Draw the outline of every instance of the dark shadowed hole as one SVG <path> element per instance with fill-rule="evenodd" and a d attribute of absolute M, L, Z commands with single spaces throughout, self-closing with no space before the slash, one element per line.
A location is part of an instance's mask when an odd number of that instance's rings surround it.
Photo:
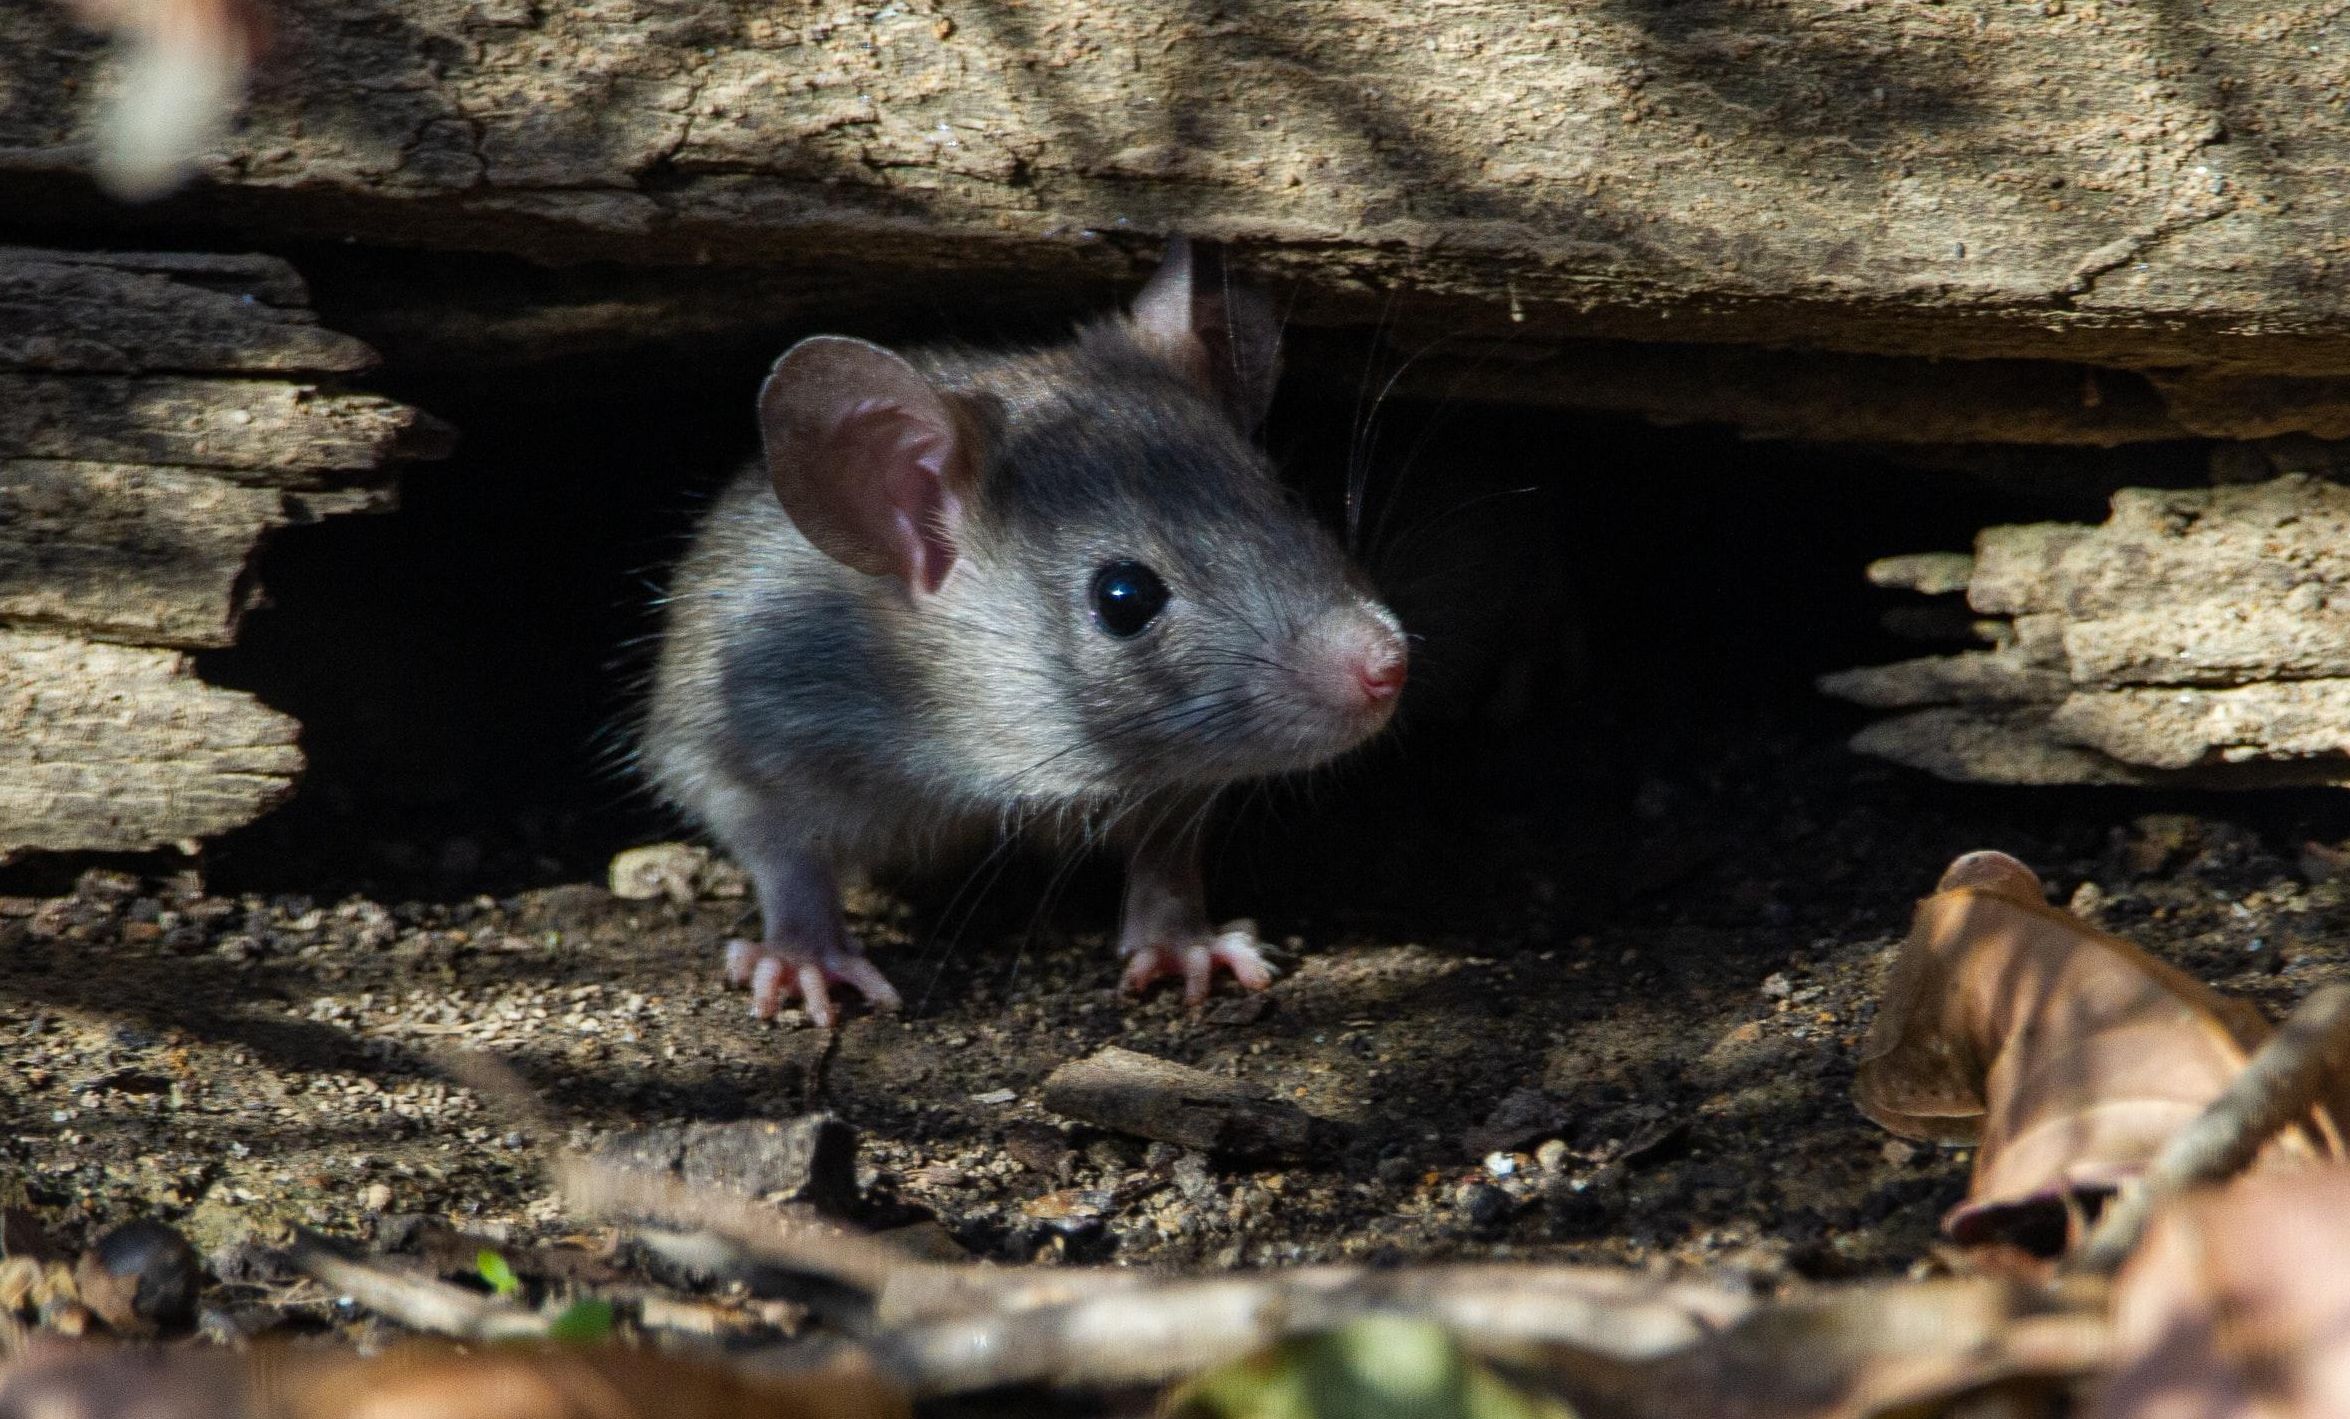
<path fill-rule="evenodd" d="M 1853 762 L 1840 746 L 1864 716 L 1813 691 L 1820 672 L 1942 649 L 1891 636 L 1879 618 L 1906 598 L 1867 586 L 1864 565 L 1889 553 L 1963 548 L 1988 523 L 2102 515 L 2100 488 L 1922 470 L 1862 452 L 1742 441 L 1727 432 L 1454 400 L 1391 399 L 1364 429 L 1365 345 L 1327 333 L 1300 342 L 1266 438 L 1303 496 L 1335 526 L 1345 520 L 1349 468 L 1365 466 L 1358 531 L 1362 552 L 1415 633 L 1413 682 L 1399 732 L 1327 772 L 1238 794 L 1211 867 L 1218 899 L 1304 912 L 1410 899 L 1472 931 L 1536 889 L 1602 910 L 1677 882 L 1737 833 L 1770 833 L 1853 806 L 1887 817 L 1929 801 L 1988 831 L 2007 821 L 2032 827 L 2096 796 L 1958 789 Z M 442 322 L 431 340 L 390 295 L 431 289 L 439 267 L 306 256 L 324 319 L 376 341 L 389 357 L 370 385 L 441 415 L 463 432 L 454 458 L 410 470 L 399 510 L 283 533 L 264 549 L 259 575 L 272 603 L 250 617 L 238 647 L 199 659 L 208 679 L 249 690 L 300 718 L 312 771 L 287 806 L 208 849 L 205 870 L 219 888 L 444 898 L 600 877 L 612 850 L 686 831 L 648 801 L 627 769 L 628 727 L 654 630 L 657 591 L 709 493 L 756 450 L 751 398 L 769 361 L 801 328 L 514 362 L 531 308 L 489 311 L 509 334 L 489 369 L 447 360 L 466 326 Z M 949 310 L 936 291 L 893 311 L 824 323 L 884 338 L 1050 336 L 1074 309 Z M 2333 795 L 2218 800 L 2219 811 L 2291 822 L 2340 816 Z M 1013 921 L 1027 921 L 1058 863 L 1023 866 L 981 895 Z M 2194 449 L 2156 451 L 2139 475 L 2174 482 L 2200 468 Z M 1714 841 L 1670 841 L 1693 797 L 1709 800 Z M 1091 919 L 1112 905 L 1104 872 L 1068 883 Z M 503 266 L 466 288 L 505 291 Z M 2123 810 L 2099 798 L 2086 816 L 2107 822 Z"/>
<path fill-rule="evenodd" d="M 1248 796 L 1224 856 L 1339 886 L 1379 867 L 1400 823 L 1465 829 L 1502 817 L 1514 837 L 1576 840 L 1635 800 L 1657 769 L 1723 756 L 1754 735 L 1782 734 L 1827 748 L 1859 721 L 1810 691 L 1819 671 L 1915 652 L 1875 626 L 1888 597 L 1866 587 L 1861 566 L 1888 551 L 1965 547 L 1977 525 L 2017 517 L 2095 514 L 2096 507 L 2002 495 L 1960 475 L 1914 472 L 1871 459 L 1618 420 L 1454 403 L 1390 401 L 1380 412 L 1359 534 L 1417 635 L 1420 682 L 1403 733 L 1331 772 Z M 615 847 L 678 830 L 644 799 L 627 769 L 627 731 L 661 582 L 710 489 L 756 450 L 750 399 L 774 346 L 741 344 L 575 358 L 483 376 L 393 363 L 377 383 L 464 431 L 456 457 L 411 471 L 400 510 L 281 535 L 260 567 L 273 604 L 252 616 L 238 648 L 203 658 L 208 678 L 251 690 L 302 720 L 313 771 L 292 804 L 218 845 L 209 860 L 222 886 L 473 892 L 594 876 Z M 1267 435 L 1309 500 L 1339 521 L 1358 418 L 1354 400 L 1306 396 L 1285 401 Z"/>

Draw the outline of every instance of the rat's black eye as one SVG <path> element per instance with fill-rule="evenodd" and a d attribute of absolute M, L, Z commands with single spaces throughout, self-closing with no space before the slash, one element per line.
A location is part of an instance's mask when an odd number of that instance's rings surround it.
<path fill-rule="evenodd" d="M 1134 561 L 1119 561 L 1107 564 L 1097 571 L 1091 584 L 1091 599 L 1096 622 L 1111 635 L 1122 639 L 1137 635 L 1151 623 L 1169 599 L 1168 587 L 1150 567 Z"/>

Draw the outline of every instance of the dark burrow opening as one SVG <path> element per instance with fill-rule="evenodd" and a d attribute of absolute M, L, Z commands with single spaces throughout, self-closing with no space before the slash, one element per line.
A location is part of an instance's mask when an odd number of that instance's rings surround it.
<path fill-rule="evenodd" d="M 1981 821 L 2116 820 L 2116 796 L 1955 788 L 1851 759 L 1841 744 L 1864 716 L 1817 694 L 1819 673 L 1936 650 L 1888 632 L 1881 618 L 1904 598 L 1865 583 L 1866 562 L 1893 552 L 1963 548 L 1989 523 L 2101 517 L 2104 488 L 2078 476 L 2045 484 L 1920 467 L 1863 450 L 1744 441 L 1728 431 L 1452 400 L 1374 397 L 1398 352 L 1325 336 L 1277 406 L 1266 439 L 1296 488 L 1336 526 L 1356 507 L 1355 544 L 1416 634 L 1417 678 L 1397 733 L 1331 770 L 1234 796 L 1222 830 L 1218 882 L 1236 898 L 1345 903 L 1365 893 L 1433 893 L 1484 904 L 1521 887 L 1523 863 L 1561 864 L 1572 911 L 1599 913 L 1675 880 L 1719 845 L 1670 844 L 1673 800 L 1737 790 L 1723 829 L 1770 834 L 1821 794 L 1867 805 L 1917 799 Z M 446 898 L 600 877 L 613 850 L 686 832 L 647 797 L 629 768 L 631 727 L 666 574 L 712 491 L 757 448 L 751 398 L 770 358 L 802 329 L 757 337 L 664 342 L 482 371 L 393 355 L 373 384 L 441 416 L 463 432 L 453 459 L 408 470 L 399 510 L 280 534 L 258 567 L 269 597 L 234 649 L 202 657 L 206 677 L 251 691 L 301 720 L 311 772 L 291 803 L 207 852 L 207 877 L 220 889 Z M 979 894 L 1020 918 L 1047 885 L 1103 905 L 1106 874 L 1030 861 Z M 1057 320 L 1032 312 L 982 328 L 902 315 L 873 332 L 888 338 L 1049 336 Z M 2225 801 L 2289 833 L 2335 813 L 2331 794 Z M 2201 452 L 2159 448 L 2133 467 L 2134 482 L 2192 478 Z M 337 312 L 331 280 L 319 292 L 329 318 L 366 330 L 367 311 Z"/>
<path fill-rule="evenodd" d="M 1329 876 L 1307 849 L 1365 822 L 1403 828 L 1506 818 L 1535 838 L 1568 838 L 1632 804 L 1657 767 L 1718 757 L 1757 735 L 1790 734 L 1825 749 L 1860 720 L 1810 689 L 1818 672 L 1916 651 L 1875 627 L 1886 598 L 1860 576 L 1867 559 L 1890 551 L 1965 546 L 1975 525 L 2016 516 L 2094 514 L 2094 506 L 1997 494 L 1963 477 L 1896 468 L 1875 460 L 1588 416 L 1389 400 L 1371 416 L 1350 399 L 1285 398 L 1266 436 L 1294 485 L 1335 525 L 1345 524 L 1351 467 L 1364 466 L 1356 543 L 1414 632 L 1417 683 L 1391 740 L 1304 780 L 1234 797 L 1227 834 Z M 254 692 L 302 721 L 311 771 L 295 801 L 209 854 L 221 887 L 464 894 L 595 877 L 614 848 L 683 831 L 643 794 L 629 764 L 634 716 L 667 574 L 713 490 L 757 450 L 751 400 L 771 348 L 638 350 L 452 379 L 394 365 L 377 383 L 463 431 L 455 458 L 407 470 L 400 510 L 280 534 L 258 568 L 271 604 L 249 617 L 237 648 L 203 658 L 206 678 Z"/>

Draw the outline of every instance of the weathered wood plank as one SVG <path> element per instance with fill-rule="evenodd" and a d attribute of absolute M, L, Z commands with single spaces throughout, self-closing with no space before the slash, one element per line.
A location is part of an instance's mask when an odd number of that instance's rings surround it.
<path fill-rule="evenodd" d="M 1935 656 L 1833 673 L 1822 678 L 1819 687 L 1824 693 L 1871 708 L 1897 708 L 1958 703 L 1984 705 L 2052 703 L 2069 691 L 2070 682 L 2061 671 L 2051 671 L 2006 651 L 1982 651 L 1943 656 Z"/>
<path fill-rule="evenodd" d="M 2350 486 L 2308 476 L 2288 476 L 2254 484 L 2200 489 L 2125 489 L 2114 495 L 2109 521 L 2094 530 L 2054 524 L 1988 529 L 1978 537 L 1975 572 L 1967 597 L 1976 610 L 1997 615 L 2059 610 L 2077 621 L 2131 613 L 2159 596 L 2167 606 L 2187 597 L 2249 608 L 2278 606 L 2298 593 L 2297 612 L 2317 611 L 2338 595 L 2350 602 L 2350 501 Z"/>
<path fill-rule="evenodd" d="M 2167 771 L 2235 764 L 2308 764 L 2319 778 L 2350 782 L 2350 679 L 2263 681 L 2220 688 L 2131 687 L 2075 692 L 2056 708 L 2050 723 L 2056 737 L 2126 763 Z"/>
<path fill-rule="evenodd" d="M 333 475 L 374 470 L 397 459 L 440 456 L 451 440 L 446 426 L 413 408 L 379 396 L 325 391 L 285 381 L 178 377 L 54 376 L 0 373 L 0 458 L 78 460 L 216 469 L 244 481 L 299 488 L 348 480 Z"/>
<path fill-rule="evenodd" d="M 1574 336 L 1801 345 L 1893 354 L 2074 359 L 2146 369 L 2209 366 L 2291 377 L 2350 375 L 2350 225 L 2340 220 L 2350 153 L 2350 52 L 2321 0 L 2212 0 L 2209 4 L 1863 5 L 1827 0 L 1694 7 L 1660 0 L 1565 6 L 1244 0 L 1212 7 L 923 0 L 881 7 L 773 9 L 715 0 L 531 5 L 508 0 L 282 0 L 280 59 L 186 212 L 260 229 L 571 257 L 1015 275 L 1037 288 L 1131 269 L 1097 234 L 1185 227 L 1249 244 L 1308 324 L 1374 320 L 1392 289 L 1405 325 Z M 100 48 L 53 5 L 0 8 L 12 82 L 0 106 L 0 171 L 46 196 L 85 163 L 83 98 Z"/>
<path fill-rule="evenodd" d="M 1857 752 L 1918 769 L 1950 781 L 2018 786 L 2152 784 L 2164 776 L 2058 740 L 2048 729 L 2048 706 L 1945 705 L 1919 709 L 1873 723 L 1855 735 L 1850 746 Z"/>
<path fill-rule="evenodd" d="M 376 357 L 361 340 L 321 327 L 307 305 L 307 290 L 290 265 L 276 258 L 256 255 L 150 254 L 97 254 L 0 247 L 0 369 L 91 372 L 352 373 L 372 367 Z"/>
<path fill-rule="evenodd" d="M 289 520 L 284 495 L 273 489 L 245 487 L 199 473 L 109 464 L 21 461 L 0 464 L 0 622 L 74 628 L 102 639 L 194 648 L 229 646 L 254 590 L 247 581 L 248 564 L 262 535 Z"/>
<path fill-rule="evenodd" d="M 194 678 L 186 656 L 171 651 L 98 644 L 38 631 L 0 630 L 0 721 L 11 728 L 0 736 L 0 855 L 27 848 L 54 850 L 143 850 L 201 839 L 249 821 L 289 793 L 302 765 L 296 722 L 240 692 L 211 687 Z"/>

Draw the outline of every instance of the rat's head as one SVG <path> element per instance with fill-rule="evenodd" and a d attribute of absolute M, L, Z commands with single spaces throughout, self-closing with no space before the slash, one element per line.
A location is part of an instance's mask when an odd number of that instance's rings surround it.
<path fill-rule="evenodd" d="M 812 544 L 848 566 L 901 584 L 908 615 L 941 628 L 964 686 L 978 685 L 966 731 L 1034 745 L 1066 743 L 1069 774 L 1107 792 L 1212 783 L 1315 766 L 1363 742 L 1388 722 L 1405 677 L 1405 638 L 1333 537 L 1291 500 L 1250 436 L 1268 404 L 1277 367 L 1277 327 L 1259 300 L 1224 283 L 1218 262 L 1177 242 L 1128 315 L 1087 328 L 1072 345 L 999 359 L 914 364 L 868 343 L 825 336 L 800 343 L 779 362 L 760 399 L 769 468 L 780 503 Z"/>

